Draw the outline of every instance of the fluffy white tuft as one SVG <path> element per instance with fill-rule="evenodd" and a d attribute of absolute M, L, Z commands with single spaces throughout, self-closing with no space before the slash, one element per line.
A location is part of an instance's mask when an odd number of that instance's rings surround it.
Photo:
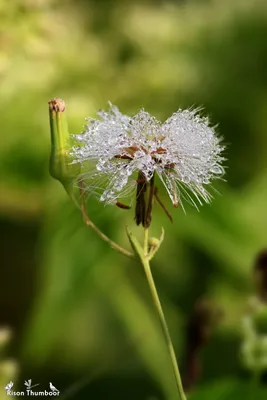
<path fill-rule="evenodd" d="M 73 154 L 75 161 L 83 164 L 89 160 L 93 166 L 88 176 L 88 190 L 98 188 L 95 192 L 101 201 L 108 203 L 113 203 L 130 191 L 129 187 L 134 188 L 136 184 L 135 177 L 137 171 L 141 171 L 148 182 L 155 173 L 163 183 L 174 205 L 181 201 L 182 196 L 196 206 L 195 197 L 201 205 L 203 200 L 209 203 L 211 196 L 205 187 L 213 180 L 220 178 L 224 175 L 223 160 L 222 153 L 225 147 L 220 144 L 221 140 L 216 136 L 215 129 L 211 127 L 208 118 L 200 116 L 198 110 L 179 110 L 162 124 L 143 109 L 132 118 L 120 113 L 116 106 L 110 105 L 109 111 L 98 112 L 100 119 L 89 119 L 84 132 L 74 136 L 77 142 L 81 142 L 82 146 L 73 147 Z M 104 186 L 96 183 L 104 181 Z"/>

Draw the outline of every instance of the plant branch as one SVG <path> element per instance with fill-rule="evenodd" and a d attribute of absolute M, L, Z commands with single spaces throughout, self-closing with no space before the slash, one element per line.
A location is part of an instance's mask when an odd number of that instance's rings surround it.
<path fill-rule="evenodd" d="M 181 377 L 178 366 L 171 338 L 162 307 L 159 298 L 154 281 L 151 271 L 150 264 L 150 255 L 148 251 L 148 238 L 149 234 L 148 232 L 148 228 L 145 229 L 144 234 L 144 244 L 143 248 L 139 242 L 127 228 L 127 234 L 130 242 L 134 251 L 139 258 L 143 266 L 154 304 L 159 318 L 163 333 L 164 337 L 168 350 L 171 361 L 175 379 L 176 384 L 179 395 L 180 400 L 186 400 L 186 396 L 183 389 Z M 161 241 L 163 240 L 164 230 L 162 233 Z"/>
<path fill-rule="evenodd" d="M 134 258 L 134 254 L 131 252 L 125 249 L 113 241 L 100 230 L 90 219 L 87 213 L 87 212 L 84 200 L 84 193 L 82 185 L 80 185 L 81 201 L 81 206 L 80 208 L 83 216 L 84 222 L 87 226 L 91 228 L 106 242 L 115 250 L 124 255 L 130 258 Z"/>
<path fill-rule="evenodd" d="M 144 269 L 149 286 L 153 300 L 160 322 L 164 336 L 171 360 L 172 365 L 175 379 L 180 399 L 181 400 L 186 400 L 186 396 L 183 389 L 181 377 L 178 366 L 173 345 L 167 324 L 159 297 L 157 291 L 154 281 L 150 266 L 149 258 L 146 256 L 141 259 Z M 148 253 L 147 241 L 148 233 L 148 229 L 145 229 L 144 236 L 144 254 L 147 255 Z"/>

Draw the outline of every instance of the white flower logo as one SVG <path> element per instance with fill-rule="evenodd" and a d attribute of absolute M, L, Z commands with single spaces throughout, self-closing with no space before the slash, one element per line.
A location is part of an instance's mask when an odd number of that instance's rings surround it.
<path fill-rule="evenodd" d="M 5 390 L 8 390 L 6 391 L 10 390 L 11 390 L 11 389 L 14 385 L 15 384 L 11 381 L 5 386 Z"/>

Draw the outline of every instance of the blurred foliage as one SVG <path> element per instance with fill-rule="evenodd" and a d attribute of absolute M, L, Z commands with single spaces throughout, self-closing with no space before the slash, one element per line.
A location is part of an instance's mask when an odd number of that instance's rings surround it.
<path fill-rule="evenodd" d="M 10 382 L 14 383 L 13 381 L 15 380 L 17 375 L 18 369 L 17 363 L 13 360 L 7 359 L 5 357 L 5 353 L 6 349 L 11 337 L 11 331 L 7 328 L 0 328 L 0 383 L 1 389 L 3 388 Z M 6 398 L 6 393 L 2 390 L 0 393 L 0 398 L 1 400 L 5 398 Z"/>
<path fill-rule="evenodd" d="M 265 0 L 147 1 L 1 0 L 0 5 L 0 111 L 2 132 L 0 136 L 0 207 L 1 219 L 0 322 L 9 323 L 17 330 L 13 351 L 22 364 L 21 383 L 28 375 L 45 383 L 52 380 L 57 387 L 76 398 L 89 397 L 123 399 L 174 398 L 174 384 L 164 345 L 141 268 L 111 250 L 82 224 L 82 218 L 66 196 L 61 186 L 49 177 L 48 168 L 50 145 L 47 102 L 56 95 L 65 99 L 68 109 L 69 125 L 72 132 L 80 132 L 85 116 L 94 116 L 97 109 L 106 107 L 108 99 L 127 113 L 134 113 L 142 106 L 162 120 L 180 107 L 202 105 L 228 144 L 227 180 L 215 188 L 221 192 L 210 206 L 203 206 L 199 212 L 188 206 L 186 216 L 179 210 L 171 210 L 175 221 L 173 226 L 157 208 L 151 234 L 158 237 L 163 225 L 166 231 L 165 241 L 154 262 L 153 270 L 180 362 L 184 354 L 184 326 L 197 298 L 206 297 L 223 308 L 225 319 L 202 354 L 203 364 L 198 399 L 244 398 L 248 391 L 238 379 L 239 371 L 240 322 L 251 287 L 251 267 L 255 254 L 266 245 L 267 156 L 267 119 L 267 4 Z M 104 207 L 89 199 L 88 212 L 105 232 L 127 247 L 124 225 L 134 226 L 132 212 Z M 81 380 L 81 388 L 77 393 L 70 383 Z"/>

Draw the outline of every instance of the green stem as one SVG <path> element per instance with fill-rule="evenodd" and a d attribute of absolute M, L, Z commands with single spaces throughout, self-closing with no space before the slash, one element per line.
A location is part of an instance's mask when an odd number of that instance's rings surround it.
<path fill-rule="evenodd" d="M 144 256 L 146 257 L 148 254 L 148 243 L 149 233 L 149 229 L 147 228 L 145 228 L 144 233 Z"/>
<path fill-rule="evenodd" d="M 186 400 L 186 396 L 183 389 L 181 377 L 178 366 L 173 345 L 169 331 L 161 304 L 154 281 L 153 276 L 151 272 L 150 264 L 149 260 L 147 256 L 148 252 L 148 228 L 146 228 L 144 232 L 144 257 L 140 257 L 146 276 L 149 286 L 153 300 L 160 322 L 166 343 L 169 353 L 171 360 L 172 366 L 177 387 L 180 399 L 181 400 Z"/>
<path fill-rule="evenodd" d="M 91 228 L 106 242 L 115 250 L 120 253 L 130 258 L 134 258 L 134 254 L 118 245 L 117 243 L 113 241 L 108 237 L 92 222 L 87 213 L 86 207 L 84 201 L 84 197 L 83 186 L 81 182 L 80 183 L 81 203 L 81 210 L 84 221 L 84 222 L 87 226 Z"/>

